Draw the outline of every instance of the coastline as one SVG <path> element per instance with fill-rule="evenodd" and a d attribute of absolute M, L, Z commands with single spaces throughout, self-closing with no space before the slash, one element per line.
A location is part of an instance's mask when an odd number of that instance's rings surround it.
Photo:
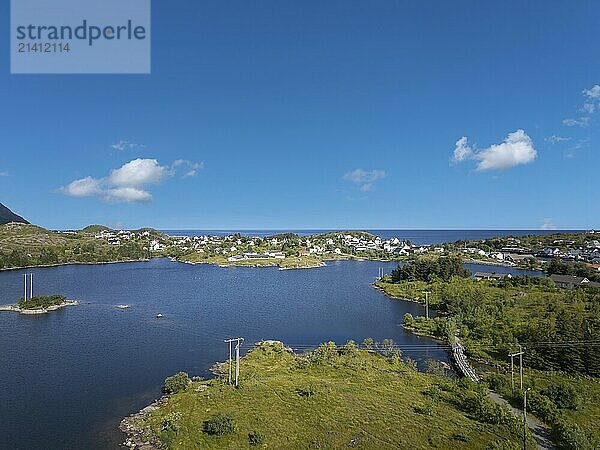
<path fill-rule="evenodd" d="M 81 302 L 73 300 L 67 300 L 62 303 L 57 305 L 53 305 L 46 308 L 34 309 L 22 309 L 17 306 L 19 305 L 0 305 L 0 312 L 16 312 L 20 314 L 27 315 L 33 315 L 46 314 L 55 311 L 59 310 L 68 306 L 79 306 Z"/>
<path fill-rule="evenodd" d="M 102 265 L 124 263 L 143 262 L 147 262 L 151 260 L 148 257 L 143 259 L 131 259 L 115 261 L 88 262 L 68 262 L 49 264 L 24 266 L 20 267 L 0 268 L 0 272 L 4 272 L 28 269 L 43 268 L 47 268 L 67 266 L 78 265 Z"/>
<path fill-rule="evenodd" d="M 161 442 L 158 436 L 148 427 L 144 427 L 140 428 L 137 423 L 143 420 L 147 415 L 165 405 L 168 401 L 170 397 L 168 395 L 164 395 L 139 411 L 128 416 L 122 419 L 119 425 L 119 430 L 123 432 L 127 437 L 121 445 L 129 449 L 150 450 L 162 450 L 168 448 L 165 444 Z"/>

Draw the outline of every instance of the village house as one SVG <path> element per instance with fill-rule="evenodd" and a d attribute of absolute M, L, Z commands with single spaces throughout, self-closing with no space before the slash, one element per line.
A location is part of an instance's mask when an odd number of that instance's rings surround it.
<path fill-rule="evenodd" d="M 473 277 L 476 280 L 499 281 L 505 278 L 512 278 L 512 275 L 508 274 L 496 273 L 480 272 L 476 272 Z"/>
<path fill-rule="evenodd" d="M 600 283 L 592 282 L 588 278 L 584 277 L 580 277 L 568 275 L 564 275 L 552 274 L 550 277 L 557 287 L 564 289 L 574 289 L 578 287 L 600 287 Z"/>

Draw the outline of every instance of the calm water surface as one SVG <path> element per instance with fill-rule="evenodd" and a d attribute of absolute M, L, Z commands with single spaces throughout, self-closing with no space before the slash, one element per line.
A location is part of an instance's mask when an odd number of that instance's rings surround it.
<path fill-rule="evenodd" d="M 209 375 L 208 369 L 216 360 L 225 360 L 228 350 L 222 339 L 241 336 L 246 339 L 245 351 L 260 339 L 279 339 L 293 346 L 303 347 L 331 340 L 342 343 L 352 338 L 359 342 L 368 336 L 378 340 L 390 338 L 400 344 L 429 344 L 433 348 L 403 351 L 404 355 L 418 360 L 428 358 L 447 359 L 446 353 L 429 340 L 404 333 L 400 325 L 404 313 L 422 314 L 422 307 L 413 303 L 391 300 L 370 286 L 380 266 L 390 273 L 395 263 L 346 261 L 332 262 L 322 269 L 282 271 L 272 268 L 221 268 L 210 265 L 189 265 L 158 259 L 149 262 L 87 266 L 69 266 L 26 270 L 34 274 L 34 294 L 60 293 L 82 301 L 81 305 L 42 316 L 23 316 L 12 313 L 0 313 L 0 385 L 0 448 L 27 449 L 116 448 L 124 438 L 117 428 L 121 418 L 138 410 L 160 395 L 160 388 L 165 377 L 183 369 L 192 375 Z M 13 303 L 21 295 L 23 271 L 0 272 L 0 303 Z M 115 304 L 131 304 L 130 310 L 116 310 Z M 489 266 L 479 267 L 471 264 L 471 270 L 490 270 Z M 164 319 L 155 319 L 157 313 L 163 313 Z"/>

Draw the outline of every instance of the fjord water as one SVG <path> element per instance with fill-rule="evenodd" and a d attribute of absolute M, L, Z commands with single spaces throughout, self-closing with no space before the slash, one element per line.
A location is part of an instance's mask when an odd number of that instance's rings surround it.
<path fill-rule="evenodd" d="M 359 342 L 368 336 L 378 340 L 390 338 L 400 344 L 428 344 L 430 348 L 404 351 L 404 355 L 417 360 L 431 358 L 446 360 L 447 356 L 433 341 L 405 333 L 400 326 L 404 313 L 423 314 L 422 307 L 413 303 L 391 300 L 370 286 L 381 266 L 389 273 L 396 264 L 365 261 L 336 261 L 321 269 L 280 271 L 274 268 L 222 268 L 211 265 L 188 265 L 157 258 L 148 262 L 30 269 L 0 273 L 1 303 L 13 303 L 21 296 L 23 273 L 34 273 L 34 294 L 60 293 L 81 301 L 81 305 L 41 316 L 24 316 L 7 312 L 0 314 L 0 448 L 25 449 L 116 448 L 124 438 L 117 428 L 121 418 L 140 409 L 159 396 L 164 378 L 182 369 L 194 375 L 208 376 L 212 363 L 226 359 L 227 348 L 222 339 L 240 336 L 245 338 L 244 352 L 260 339 L 278 339 L 299 348 L 331 340 L 342 343 L 352 338 Z M 131 309 L 119 310 L 114 307 L 119 304 L 131 304 Z M 158 312 L 165 318 L 156 319 Z M 471 270 L 483 270 L 473 265 Z"/>

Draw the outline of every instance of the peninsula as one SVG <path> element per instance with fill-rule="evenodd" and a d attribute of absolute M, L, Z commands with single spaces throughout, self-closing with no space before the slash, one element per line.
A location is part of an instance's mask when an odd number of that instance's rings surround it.
<path fill-rule="evenodd" d="M 229 385 L 224 371 L 217 371 L 218 377 L 205 381 L 191 381 L 184 372 L 168 378 L 165 387 L 169 395 L 122 422 L 121 429 L 129 435 L 126 445 L 132 448 L 169 448 L 173 449 L 212 448 L 386 448 L 516 448 L 523 439 L 520 425 L 513 415 L 488 400 L 479 386 L 437 375 L 418 372 L 409 360 L 404 361 L 393 345 L 372 344 L 371 349 L 360 349 L 352 341 L 337 347 L 333 342 L 325 343 L 309 353 L 294 354 L 280 342 L 269 341 L 260 344 L 241 359 L 239 388 Z M 528 442 L 533 445 L 532 437 L 528 436 Z"/>

